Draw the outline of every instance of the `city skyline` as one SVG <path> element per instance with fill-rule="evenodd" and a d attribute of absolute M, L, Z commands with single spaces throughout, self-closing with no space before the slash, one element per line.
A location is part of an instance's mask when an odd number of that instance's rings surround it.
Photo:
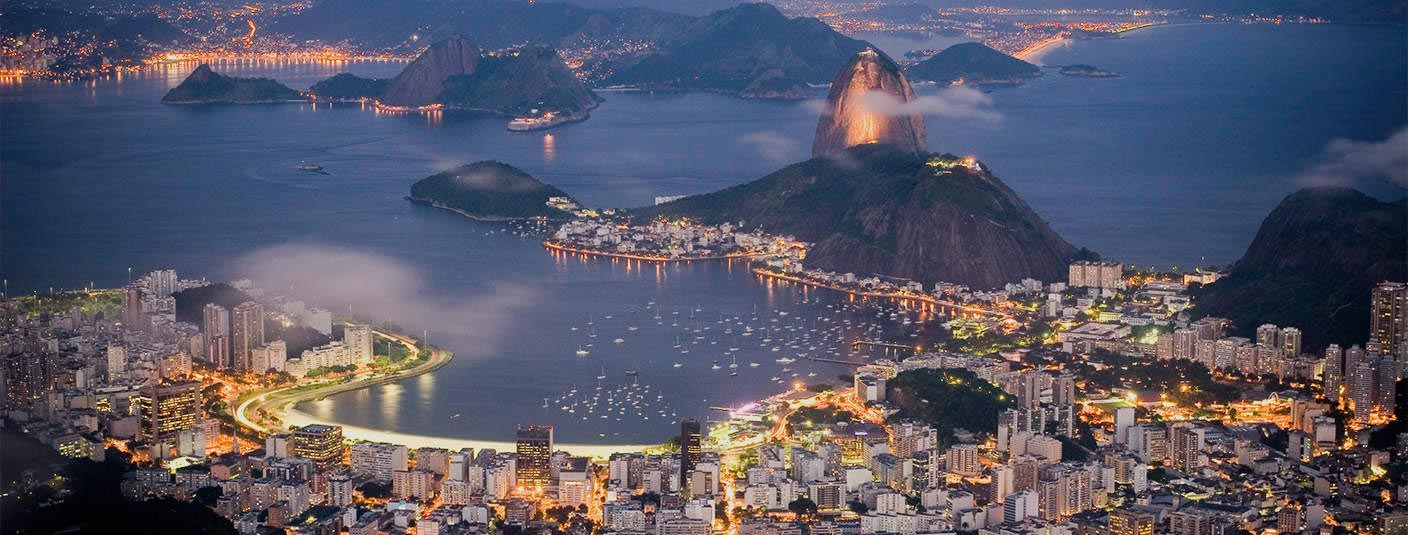
<path fill-rule="evenodd" d="M 1408 535 L 1408 60 L 1406 0 L 1008 3 L 784 0 L 763 3 L 475 0 L 47 4 L 23 0 L 0 7 L 0 307 L 0 527 L 18 533 L 156 533 L 490 535 Z"/>

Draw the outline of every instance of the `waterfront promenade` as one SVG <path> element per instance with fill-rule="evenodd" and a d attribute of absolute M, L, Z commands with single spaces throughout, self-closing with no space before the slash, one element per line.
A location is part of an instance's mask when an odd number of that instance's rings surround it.
<path fill-rule="evenodd" d="M 828 289 L 856 296 L 900 300 L 923 305 L 956 316 L 965 315 L 971 318 L 982 317 L 1005 322 L 1014 318 L 1005 313 L 965 304 L 937 299 L 930 295 L 898 291 L 876 291 L 845 287 L 812 278 L 786 274 L 762 268 L 752 268 L 753 273 L 762 278 L 798 283 L 814 287 Z"/>
<path fill-rule="evenodd" d="M 768 253 L 749 251 L 719 255 L 703 256 L 672 256 L 643 253 L 631 253 L 585 248 L 568 245 L 552 241 L 544 241 L 542 246 L 551 251 L 588 256 L 662 263 L 736 259 L 757 257 Z"/>
<path fill-rule="evenodd" d="M 450 362 L 453 357 L 451 352 L 431 347 L 427 358 L 417 365 L 386 374 L 372 372 L 343 382 L 340 378 L 317 383 L 284 387 L 256 394 L 240 402 L 234 413 L 234 418 L 240 426 L 260 434 L 267 434 L 284 429 L 288 424 L 280 419 L 284 409 L 303 401 L 318 399 L 341 393 L 398 381 L 437 370 Z M 417 358 L 421 350 L 411 338 L 401 335 L 373 330 L 375 335 L 406 346 L 410 358 Z M 265 419 L 273 421 L 268 424 L 262 423 Z"/>
<path fill-rule="evenodd" d="M 515 442 L 398 433 L 348 425 L 316 418 L 295 408 L 297 404 L 355 390 L 396 382 L 438 370 L 452 360 L 453 354 L 447 350 L 431 347 L 427 359 L 413 367 L 388 374 L 371 374 L 344 382 L 333 380 L 327 382 L 278 388 L 249 397 L 238 404 L 234 413 L 235 421 L 242 427 L 263 435 L 311 424 L 341 425 L 345 439 L 393 443 L 413 448 L 434 447 L 456 450 L 468 447 L 478 449 L 490 448 L 502 451 L 512 451 L 517 447 Z M 584 444 L 558 443 L 557 448 L 578 455 L 605 457 L 617 452 L 636 452 L 660 446 L 656 444 Z M 373 331 L 375 335 L 405 345 L 413 358 L 421 352 L 413 339 L 402 335 Z M 455 424 L 471 428 L 477 425 L 472 414 Z"/>

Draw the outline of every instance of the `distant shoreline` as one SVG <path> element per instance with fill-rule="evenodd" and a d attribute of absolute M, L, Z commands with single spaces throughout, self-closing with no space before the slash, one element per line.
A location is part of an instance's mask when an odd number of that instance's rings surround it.
<path fill-rule="evenodd" d="M 559 218 L 544 216 L 516 217 L 486 216 L 473 214 L 463 210 L 451 207 L 434 200 L 406 195 L 404 198 L 413 204 L 449 211 L 475 221 L 484 222 L 501 222 L 528 221 L 543 219 L 557 221 L 565 220 L 567 218 Z"/>

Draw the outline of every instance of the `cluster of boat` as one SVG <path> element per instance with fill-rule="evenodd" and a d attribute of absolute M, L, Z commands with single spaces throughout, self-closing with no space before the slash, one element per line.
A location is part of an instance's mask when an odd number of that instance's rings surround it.
<path fill-rule="evenodd" d="M 633 376 L 629 383 L 612 385 L 606 384 L 604 368 L 595 388 L 579 389 L 575 386 L 559 396 L 543 399 L 543 408 L 556 411 L 584 421 L 648 421 L 654 419 L 678 424 L 678 414 L 665 399 L 664 395 L 654 390 L 650 385 L 641 383 Z"/>
<path fill-rule="evenodd" d="M 677 331 L 669 351 L 649 349 L 648 353 L 675 353 L 672 366 L 677 369 L 702 366 L 705 361 L 713 372 L 726 370 L 729 376 L 737 377 L 742 370 L 761 367 L 769 360 L 780 366 L 780 373 L 770 381 L 782 383 L 802 376 L 802 372 L 792 370 L 791 365 L 802 360 L 863 363 L 869 356 L 868 347 L 856 348 L 850 343 L 856 340 L 881 340 L 890 335 L 885 325 L 899 326 L 911 336 L 918 336 L 912 310 L 866 302 L 824 302 L 819 298 L 802 298 L 797 303 L 814 306 L 817 314 L 811 318 L 784 310 L 758 310 L 755 304 L 752 312 L 743 314 L 705 313 L 701 307 L 667 307 L 650 301 L 643 309 L 626 311 L 624 330 L 613 314 L 600 317 L 602 331 L 616 331 L 609 344 L 598 330 L 598 317 L 590 316 L 584 325 L 570 327 L 571 331 L 585 334 L 586 340 L 578 345 L 574 355 L 583 359 L 602 347 L 619 347 L 641 329 L 634 322 L 664 326 Z M 628 368 L 625 375 L 632 376 L 639 372 L 634 368 Z M 805 376 L 814 378 L 818 373 L 810 371 Z"/>

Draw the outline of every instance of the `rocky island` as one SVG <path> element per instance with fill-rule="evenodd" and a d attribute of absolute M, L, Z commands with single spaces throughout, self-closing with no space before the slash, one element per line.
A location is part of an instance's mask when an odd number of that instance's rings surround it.
<path fill-rule="evenodd" d="M 560 201 L 554 205 L 563 206 L 576 203 L 565 192 L 542 182 L 514 167 L 495 161 L 480 161 L 435 174 L 413 184 L 408 199 L 413 202 L 450 210 L 477 220 L 503 220 L 537 218 L 560 219 L 570 217 L 570 213 L 561 208 L 548 205 L 550 200 Z"/>
<path fill-rule="evenodd" d="M 318 83 L 311 91 L 320 98 L 337 99 L 374 99 L 380 107 L 399 110 L 432 109 L 451 109 L 481 111 L 517 117 L 509 129 L 520 130 L 544 128 L 586 118 L 589 110 L 595 107 L 600 99 L 566 67 L 553 49 L 540 46 L 529 46 L 508 51 L 485 53 L 470 40 L 456 36 L 434 43 L 392 80 L 372 80 L 344 73 Z"/>
<path fill-rule="evenodd" d="M 912 79 L 946 83 L 960 82 L 975 84 L 1015 84 L 1041 75 L 1040 68 L 1034 65 L 998 51 L 979 43 L 961 43 L 947 48 L 926 60 L 909 67 L 906 71 Z"/>
<path fill-rule="evenodd" d="M 764 3 L 749 3 L 718 11 L 690 21 L 677 31 L 664 33 L 659 44 L 643 55 L 614 60 L 607 70 L 613 73 L 603 80 L 603 85 L 626 85 L 654 89 L 677 90 L 699 90 L 733 94 L 749 98 L 800 99 L 813 94 L 808 84 L 823 84 L 854 54 L 866 47 L 866 43 L 840 34 L 814 18 L 788 18 L 774 6 Z"/>
<path fill-rule="evenodd" d="M 268 78 L 241 78 L 222 75 L 213 71 L 208 64 L 201 64 L 176 87 L 172 89 L 163 97 L 162 102 L 168 104 L 249 104 L 305 101 L 309 98 L 297 91 Z"/>
<path fill-rule="evenodd" d="M 885 115 L 869 109 L 873 104 L 866 99 L 887 98 L 898 104 L 913 102 L 915 97 L 912 87 L 893 61 L 880 52 L 867 48 L 854 56 L 840 71 L 832 82 L 826 103 L 817 126 L 812 153 L 814 158 L 836 154 L 848 147 L 863 144 L 886 144 L 917 154 L 927 151 L 927 137 L 922 117 L 918 115 Z"/>
<path fill-rule="evenodd" d="M 894 276 L 925 282 L 948 281 L 987 289 L 1027 277 L 1048 280 L 1063 277 L 1076 251 L 1011 190 L 975 159 L 928 153 L 922 116 L 884 116 L 859 104 L 862 95 L 878 90 L 899 100 L 913 99 L 913 91 L 894 63 L 875 51 L 862 51 L 838 76 L 818 125 L 812 159 L 792 165 L 750 183 L 632 211 L 635 218 L 690 217 L 706 224 L 738 223 L 774 234 L 786 234 L 814 244 L 806 253 L 807 266 L 833 271 Z"/>
<path fill-rule="evenodd" d="M 1117 77 L 1120 75 L 1112 71 L 1104 70 L 1094 66 L 1082 64 L 1077 64 L 1073 65 L 1061 66 L 1058 72 L 1063 75 L 1084 77 L 1103 78 Z"/>

